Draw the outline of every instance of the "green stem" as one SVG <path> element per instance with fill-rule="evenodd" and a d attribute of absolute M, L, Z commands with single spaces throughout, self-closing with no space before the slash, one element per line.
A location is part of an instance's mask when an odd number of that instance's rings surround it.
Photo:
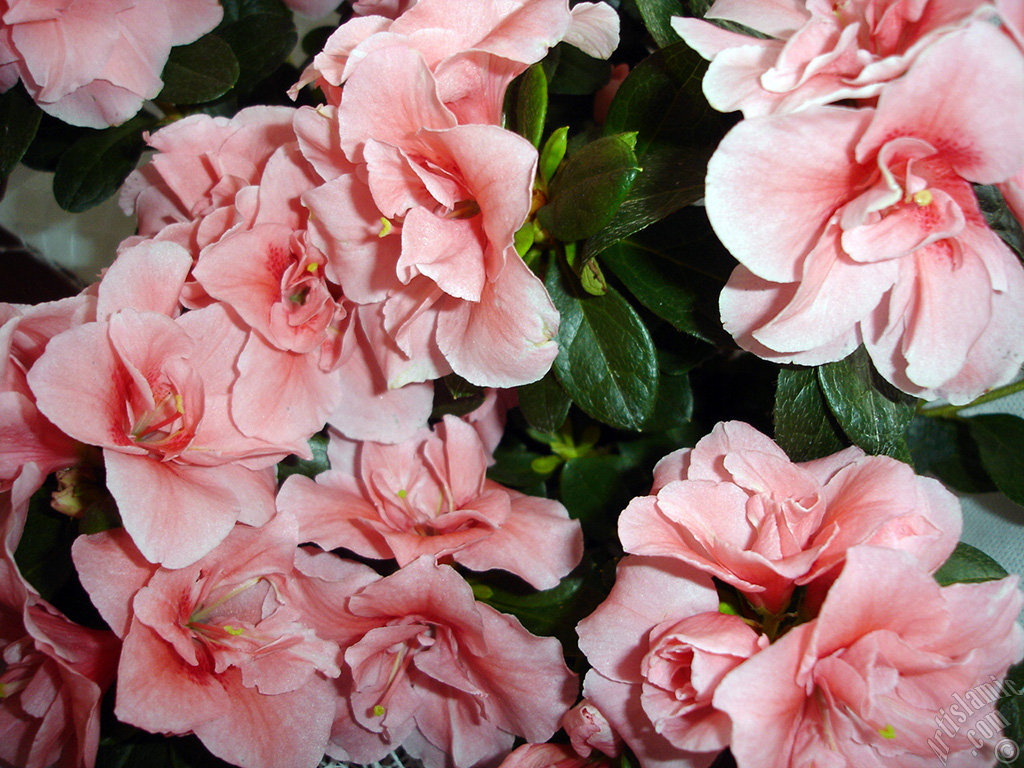
<path fill-rule="evenodd" d="M 973 407 L 1009 396 L 1024 390 L 1024 379 L 994 389 L 982 395 L 969 403 L 962 405 L 946 405 L 933 408 L 924 408 L 918 410 L 921 415 L 936 418 L 956 418 L 961 410 Z"/>

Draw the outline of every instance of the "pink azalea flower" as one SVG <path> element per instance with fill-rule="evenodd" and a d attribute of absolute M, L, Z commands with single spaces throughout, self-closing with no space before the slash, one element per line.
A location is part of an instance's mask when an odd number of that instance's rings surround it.
<path fill-rule="evenodd" d="M 557 314 L 543 286 L 514 251 L 513 236 L 528 215 L 537 153 L 527 141 L 494 125 L 458 125 L 455 116 L 439 101 L 432 85 L 433 77 L 419 53 L 398 47 L 368 55 L 374 65 L 360 69 L 346 84 L 343 104 L 337 111 L 301 109 L 295 124 L 304 153 L 327 183 L 303 197 L 311 212 L 312 242 L 328 256 L 330 275 L 344 286 L 347 297 L 359 304 L 383 302 L 385 329 L 406 358 L 404 365 L 388 375 L 389 388 L 436 378 L 452 371 L 481 386 L 510 387 L 536 380 L 548 370 L 556 353 Z M 397 112 L 378 98 L 381 87 L 402 94 L 403 109 Z"/>
<path fill-rule="evenodd" d="M 705 768 L 729 742 L 729 717 L 711 705 L 715 688 L 726 674 L 767 643 L 738 617 L 717 613 L 719 600 L 710 577 L 684 563 L 672 559 L 628 556 L 618 564 L 614 589 L 596 611 L 577 625 L 580 647 L 593 668 L 584 681 L 584 696 L 596 705 L 646 768 L 678 766 Z"/>
<path fill-rule="evenodd" d="M 823 577 L 833 577 L 847 549 L 857 543 L 875 543 L 911 551 L 931 571 L 938 569 L 955 547 L 962 525 L 958 500 L 935 480 L 916 476 L 909 466 L 885 456 L 866 456 L 860 449 L 850 448 L 828 457 L 805 463 L 792 463 L 774 442 L 742 422 L 722 422 L 692 450 L 684 449 L 663 459 L 656 469 L 654 495 L 634 499 L 619 518 L 619 536 L 627 553 L 674 557 L 691 564 L 738 588 L 748 600 L 774 613 L 784 609 L 795 587 Z"/>
<path fill-rule="evenodd" d="M 354 443 L 333 434 L 329 450 L 332 469 L 313 480 L 297 475 L 287 479 L 278 497 L 279 509 L 294 514 L 300 522 L 302 540 L 313 542 L 328 550 L 344 547 L 363 556 L 395 559 L 403 567 L 423 555 L 451 559 L 473 570 L 503 569 L 518 575 L 540 590 L 552 588 L 579 563 L 584 548 L 579 523 L 570 519 L 564 507 L 556 501 L 528 496 L 485 479 L 489 457 L 474 426 L 449 415 L 434 430 L 424 429 L 407 441 L 392 445 L 366 442 Z"/>
<path fill-rule="evenodd" d="M 260 526 L 274 514 L 274 464 L 290 452 L 308 452 L 308 446 L 273 444 L 243 435 L 230 420 L 230 391 L 245 335 L 218 304 L 173 318 L 163 312 L 177 306 L 177 297 L 192 260 L 189 255 L 174 243 L 150 242 L 123 252 L 99 287 L 98 321 L 80 325 L 56 336 L 29 372 L 28 381 L 42 413 L 72 438 L 103 449 L 107 486 L 116 500 L 125 525 L 146 558 L 177 568 L 201 558 L 226 536 L 237 520 Z"/>
<path fill-rule="evenodd" d="M 339 676 L 339 645 L 316 634 L 314 614 L 327 599 L 338 600 L 366 582 L 368 569 L 328 556 L 326 566 L 299 549 L 295 521 L 281 515 L 260 529 L 236 526 L 218 547 L 190 566 L 173 571 L 147 563 L 123 529 L 77 539 L 72 553 L 83 584 L 106 621 L 124 641 L 119 669 L 115 712 L 119 719 L 149 731 L 176 734 L 195 733 L 213 754 L 244 768 L 316 767 L 326 748 L 335 706 L 332 678 Z"/>
<path fill-rule="evenodd" d="M 1015 621 L 1023 601 L 1016 576 L 997 581 L 941 587 L 908 553 L 872 547 L 855 547 L 847 553 L 845 569 L 832 586 L 816 620 L 798 626 L 728 674 L 717 687 L 712 704 L 732 718 L 731 751 L 743 768 L 785 768 L 808 764 L 882 768 L 894 765 L 923 768 L 937 763 L 981 768 L 993 764 L 992 742 L 978 749 L 975 723 L 987 717 L 991 721 L 1001 679 L 1010 665 L 1024 656 L 1024 633 Z M 957 710 L 957 723 L 948 715 L 958 703 L 967 695 L 972 704 Z M 942 728 L 944 716 L 952 724 Z"/>
<path fill-rule="evenodd" d="M 711 106 L 723 112 L 742 110 L 745 117 L 793 112 L 812 105 L 830 104 L 847 99 L 867 99 L 877 96 L 887 84 L 905 73 L 919 54 L 943 36 L 979 18 L 990 20 L 995 16 L 992 4 L 979 0 L 958 3 L 952 0 L 846 0 L 839 4 L 818 0 L 801 2 L 716 0 L 705 18 L 735 22 L 767 35 L 763 39 L 728 31 L 712 23 L 691 18 L 675 17 L 671 24 L 683 40 L 711 62 L 702 85 Z"/>
<path fill-rule="evenodd" d="M 499 764 L 498 768 L 580 768 L 592 764 L 590 760 L 579 755 L 569 745 L 545 743 L 546 744 L 524 744 L 514 750 Z"/>
<path fill-rule="evenodd" d="M 137 113 L 145 100 L 157 96 L 164 86 L 160 77 L 172 46 L 191 43 L 214 28 L 220 21 L 224 11 L 215 0 L 7 0 L 0 0 L 0 90 L 6 90 L 19 80 L 44 111 L 68 123 L 95 128 L 118 125 Z"/>
<path fill-rule="evenodd" d="M 113 679 L 119 644 L 111 632 L 88 629 L 71 622 L 41 598 L 20 573 L 13 557 L 23 530 L 30 497 L 44 478 L 35 465 L 28 463 L 9 491 L 0 494 L 0 673 L 0 763 L 25 768 L 93 768 L 99 741 L 99 712 L 101 696 Z"/>
<path fill-rule="evenodd" d="M 576 698 L 577 678 L 566 668 L 558 640 L 531 636 L 515 619 L 474 601 L 470 586 L 450 567 L 433 563 L 432 558 L 422 557 L 390 576 L 368 584 L 346 602 L 344 623 L 363 622 L 362 634 L 344 651 L 345 673 L 339 684 L 342 696 L 328 753 L 334 758 L 364 764 L 376 761 L 399 745 L 430 768 L 462 768 L 495 762 L 509 751 L 516 735 L 536 743 L 547 740 L 556 730 L 560 719 Z"/>
<path fill-rule="evenodd" d="M 617 757 L 622 752 L 622 740 L 614 730 L 598 707 L 588 699 L 585 699 L 563 716 L 562 727 L 569 736 L 574 750 L 582 757 L 588 757 L 594 749 L 609 757 Z"/>
<path fill-rule="evenodd" d="M 880 375 L 910 394 L 965 403 L 1015 376 L 1024 358 L 1024 344 L 1018 330 L 1024 320 L 1024 272 L 1015 256 L 986 225 L 970 184 L 1003 182 L 1024 164 L 1024 58 L 1008 37 L 990 24 L 974 24 L 929 46 L 903 78 L 886 86 L 875 109 L 808 108 L 797 114 L 744 120 L 725 137 L 708 166 L 707 212 L 721 240 L 740 262 L 721 297 L 722 322 L 742 347 L 768 359 L 812 365 L 838 360 L 863 343 Z"/>
<path fill-rule="evenodd" d="M 7 488 L 25 464 L 31 462 L 37 465 L 44 475 L 74 465 L 81 460 L 83 447 L 56 427 L 39 412 L 27 380 L 27 372 L 40 356 L 51 338 L 65 330 L 95 318 L 95 297 L 84 293 L 76 297 L 30 306 L 0 305 L 0 489 Z"/>

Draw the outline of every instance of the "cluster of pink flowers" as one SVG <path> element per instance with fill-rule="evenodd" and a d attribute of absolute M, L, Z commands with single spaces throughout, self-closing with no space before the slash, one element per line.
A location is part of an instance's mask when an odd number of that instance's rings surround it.
<path fill-rule="evenodd" d="M 615 586 L 606 601 L 578 626 L 580 645 L 592 665 L 583 689 L 647 768 L 663 765 L 707 766 L 727 746 L 741 768 L 786 768 L 797 765 L 846 766 L 927 766 L 935 761 L 978 768 L 993 763 L 992 742 L 981 748 L 970 739 L 974 723 L 993 715 L 994 697 L 986 697 L 953 734 L 935 727 L 955 695 L 998 680 L 1024 655 L 1024 631 L 1014 622 L 1024 602 L 1016 575 L 996 581 L 940 587 L 932 575 L 954 549 L 961 526 L 958 501 L 936 481 L 915 475 L 909 467 L 885 456 L 868 456 L 855 447 L 811 462 L 792 464 L 774 442 L 744 423 L 723 422 L 693 448 L 670 454 L 657 465 L 652 495 L 634 499 L 620 517 L 619 534 L 628 556 L 619 563 Z"/>
<path fill-rule="evenodd" d="M 317 108 L 251 107 L 228 119 L 195 114 L 150 136 L 156 155 L 126 181 L 121 202 L 140 222 L 100 281 L 75 298 L 35 307 L 1 307 L 0 492 L 10 508 L 3 593 L 3 713 L 16 719 L 17 744 L 4 739 L 0 759 L 31 768 L 93 765 L 98 735 L 97 704 L 116 667 L 116 715 L 127 723 L 162 734 L 196 734 L 213 753 L 242 766 L 316 765 L 324 754 L 369 764 L 401 745 L 433 768 L 498 762 L 518 737 L 544 742 L 576 699 L 578 686 L 555 639 L 533 637 L 514 619 L 479 603 L 453 564 L 475 570 L 505 569 L 540 589 L 552 588 L 581 561 L 581 528 L 558 502 L 528 497 L 484 479 L 502 429 L 504 407 L 493 392 L 475 414 L 428 427 L 434 380 L 452 371 L 483 387 L 514 386 L 543 377 L 555 356 L 558 318 L 544 288 L 515 251 L 512 238 L 529 213 L 538 151 L 500 125 L 503 94 L 510 81 L 563 39 L 607 57 L 617 42 L 617 16 L 609 6 L 553 0 L 484 3 L 453 33 L 457 2 L 422 0 L 373 13 L 369 4 L 336 32 L 305 78 L 317 80 L 330 102 Z M 116 503 L 124 528 L 77 539 L 73 555 L 79 578 L 114 635 L 73 627 L 24 586 L 11 555 L 30 496 L 53 470 L 84 463 L 95 469 Z M 293 477 L 278 495 L 276 464 L 289 455 L 312 458 L 309 439 L 331 425 L 330 471 L 315 480 Z M 397 563 L 389 576 L 309 546 L 311 542 Z"/>
<path fill-rule="evenodd" d="M 673 25 L 686 42 L 711 61 L 703 86 L 710 103 L 720 110 L 741 110 L 745 118 L 724 139 L 707 168 L 706 211 L 718 236 L 740 262 L 721 297 L 722 321 L 743 348 L 769 360 L 816 365 L 841 359 L 863 344 L 881 376 L 911 395 L 965 403 L 1014 377 L 1024 359 L 1024 341 L 1018 331 L 1024 318 L 1024 271 L 1015 255 L 986 224 L 971 184 L 999 184 L 1018 216 L 1024 215 L 1020 192 L 1024 163 L 1024 60 L 1021 31 L 1024 18 L 1014 3 L 867 0 L 739 3 L 716 0 L 707 17 L 741 23 L 770 37 L 756 39 L 695 19 L 674 18 Z"/>

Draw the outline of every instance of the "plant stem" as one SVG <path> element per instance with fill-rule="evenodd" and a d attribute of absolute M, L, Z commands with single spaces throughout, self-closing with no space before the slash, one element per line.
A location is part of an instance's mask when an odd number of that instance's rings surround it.
<path fill-rule="evenodd" d="M 946 405 L 933 408 L 923 408 L 918 411 L 921 415 L 937 418 L 956 418 L 961 410 L 979 405 L 1003 398 L 1024 390 L 1024 378 L 1012 383 L 996 388 L 980 396 L 969 403 L 962 405 Z"/>

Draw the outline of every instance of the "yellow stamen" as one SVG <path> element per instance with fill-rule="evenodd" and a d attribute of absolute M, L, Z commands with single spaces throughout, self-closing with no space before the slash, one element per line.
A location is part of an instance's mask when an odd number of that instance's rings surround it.
<path fill-rule="evenodd" d="M 176 411 L 180 414 L 184 414 L 183 397 L 179 394 L 175 394 L 174 397 L 175 403 L 175 407 Z"/>
<path fill-rule="evenodd" d="M 385 217 L 379 217 L 382 224 L 382 227 L 378 235 L 379 238 L 383 238 L 390 234 L 393 228 L 392 223 Z"/>
<path fill-rule="evenodd" d="M 933 200 L 933 196 L 930 190 L 926 189 L 922 189 L 914 193 L 912 197 L 915 203 L 921 207 L 929 205 Z"/>
<path fill-rule="evenodd" d="M 225 625 L 224 630 L 229 634 L 233 636 L 238 636 L 243 634 L 244 630 L 243 628 L 237 628 L 230 625 Z"/>
<path fill-rule="evenodd" d="M 883 728 L 878 729 L 878 733 L 885 739 L 895 739 L 895 735 L 896 736 L 894 727 L 892 724 L 888 724 Z"/>
<path fill-rule="evenodd" d="M 317 270 L 319 266 L 317 263 L 312 263 L 308 265 L 307 264 L 306 270 L 311 273 L 316 273 Z"/>
<path fill-rule="evenodd" d="M 407 490 L 406 489 L 402 489 L 397 492 L 397 494 L 398 498 L 403 499 L 403 500 L 407 498 L 408 494 Z"/>
<path fill-rule="evenodd" d="M 378 704 L 373 707 L 373 715 L 379 717 L 383 717 L 386 713 L 386 708 Z"/>

